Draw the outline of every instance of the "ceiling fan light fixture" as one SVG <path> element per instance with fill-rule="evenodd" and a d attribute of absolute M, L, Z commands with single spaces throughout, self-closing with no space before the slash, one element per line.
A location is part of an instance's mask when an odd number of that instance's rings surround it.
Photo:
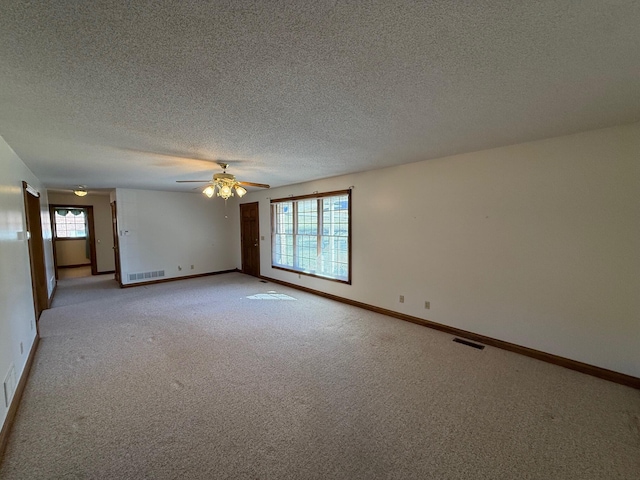
<path fill-rule="evenodd" d="M 223 185 L 219 187 L 218 197 L 219 196 L 226 200 L 232 196 L 233 196 L 233 193 L 230 186 L 228 185 Z"/>
<path fill-rule="evenodd" d="M 86 186 L 82 185 L 78 185 L 78 188 L 74 190 L 73 191 L 73 192 L 76 196 L 83 197 L 87 195 L 88 193 L 86 188 L 88 188 Z"/>
<path fill-rule="evenodd" d="M 210 198 L 214 195 L 215 191 L 215 185 L 208 185 L 203 191 L 202 193 L 206 195 L 209 199 Z"/>
<path fill-rule="evenodd" d="M 235 188 L 236 192 L 240 198 L 244 196 L 247 192 L 242 186 L 238 185 L 236 185 Z"/>
<path fill-rule="evenodd" d="M 248 193 L 244 185 L 261 188 L 270 188 L 270 185 L 251 182 L 239 182 L 234 175 L 226 172 L 228 164 L 224 163 L 218 163 L 223 169 L 223 173 L 214 173 L 212 180 L 177 180 L 176 183 L 202 183 L 206 185 L 202 191 L 203 194 L 210 198 L 217 194 L 217 196 L 224 199 L 225 201 L 234 196 L 234 192 L 240 198 Z M 198 187 L 192 190 L 196 190 L 200 187 Z"/>

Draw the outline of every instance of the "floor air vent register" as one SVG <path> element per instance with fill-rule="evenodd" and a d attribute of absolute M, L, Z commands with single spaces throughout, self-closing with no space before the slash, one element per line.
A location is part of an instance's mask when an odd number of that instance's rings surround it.
<path fill-rule="evenodd" d="M 486 347 L 483 345 L 479 344 L 466 340 L 458 338 L 454 338 L 453 340 L 454 342 L 469 346 L 480 350 L 484 349 Z"/>
<path fill-rule="evenodd" d="M 137 273 L 128 273 L 128 280 L 131 281 L 142 280 L 147 279 L 151 279 L 165 276 L 165 270 L 160 270 L 158 271 L 147 272 Z"/>

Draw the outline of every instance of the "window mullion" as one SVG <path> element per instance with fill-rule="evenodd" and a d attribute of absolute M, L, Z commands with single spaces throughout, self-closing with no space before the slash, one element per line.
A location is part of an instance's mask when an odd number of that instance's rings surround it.
<path fill-rule="evenodd" d="M 293 206 L 293 264 L 295 268 L 299 268 L 299 262 L 298 258 L 299 258 L 297 237 L 298 231 L 298 201 L 292 202 Z"/>
<path fill-rule="evenodd" d="M 322 247 L 322 243 L 323 221 L 323 208 L 322 210 L 323 199 L 318 197 L 317 204 L 317 262 L 317 266 L 318 270 L 322 271 L 321 262 Z"/>
<path fill-rule="evenodd" d="M 277 237 L 277 208 L 278 210 L 277 204 L 271 204 L 271 257 L 273 262 L 277 255 L 276 239 Z"/>

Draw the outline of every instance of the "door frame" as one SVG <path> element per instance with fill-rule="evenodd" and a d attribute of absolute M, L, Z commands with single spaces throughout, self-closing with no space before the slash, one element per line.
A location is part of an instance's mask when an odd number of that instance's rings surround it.
<path fill-rule="evenodd" d="M 36 330 L 39 334 L 38 324 L 41 313 L 49 307 L 49 298 L 42 227 L 42 216 L 40 199 L 41 195 L 39 191 L 24 181 L 22 182 L 25 213 L 26 235 L 27 233 L 32 288 L 34 307 Z M 33 198 L 37 204 L 37 218 L 34 218 L 35 214 L 30 211 L 35 205 Z"/>
<path fill-rule="evenodd" d="M 120 287 L 123 287 L 121 276 L 120 250 L 119 247 L 119 234 L 117 224 L 117 204 L 115 199 L 113 202 L 110 202 L 111 209 L 112 223 L 113 242 L 114 260 L 114 278 L 118 283 Z"/>
<path fill-rule="evenodd" d="M 58 272 L 56 242 L 61 240 L 56 239 L 54 210 L 57 208 L 82 208 L 87 212 L 88 236 L 90 251 L 91 275 L 98 275 L 95 232 L 93 205 L 50 204 L 49 208 L 52 230 L 52 238 L 55 274 L 57 280 L 59 277 Z"/>
<path fill-rule="evenodd" d="M 259 215 L 259 202 L 248 203 L 240 204 L 240 228 L 241 250 L 241 266 L 242 272 L 248 274 L 260 277 L 260 238 Z M 256 270 L 255 274 L 247 272 L 245 267 L 247 264 L 245 257 L 245 247 L 246 237 L 243 225 L 243 217 L 242 213 L 244 208 L 249 208 L 251 207 L 256 209 L 256 217 L 255 215 L 257 238 L 254 245 L 257 249 L 257 255 Z"/>

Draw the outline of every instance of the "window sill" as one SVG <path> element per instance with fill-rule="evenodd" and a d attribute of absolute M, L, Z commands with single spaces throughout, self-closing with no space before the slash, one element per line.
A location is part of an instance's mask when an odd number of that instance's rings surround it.
<path fill-rule="evenodd" d="M 272 268 L 275 269 L 293 273 L 321 279 L 335 282 L 345 284 L 351 285 L 351 279 L 347 280 L 339 279 L 321 275 L 311 273 L 284 267 L 275 265 L 271 265 Z"/>

